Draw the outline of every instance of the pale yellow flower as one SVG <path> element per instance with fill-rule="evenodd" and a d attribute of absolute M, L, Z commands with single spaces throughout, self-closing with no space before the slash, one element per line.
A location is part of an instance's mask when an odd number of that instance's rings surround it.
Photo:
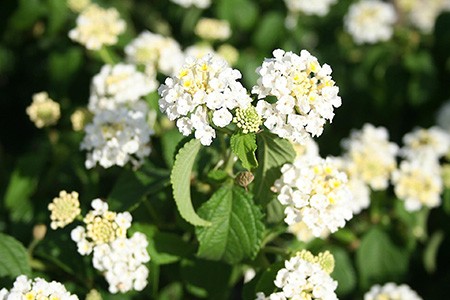
<path fill-rule="evenodd" d="M 224 40 L 228 39 L 231 35 L 231 29 L 229 24 L 227 21 L 209 18 L 200 19 L 195 28 L 195 34 L 201 38 L 207 40 Z"/>
<path fill-rule="evenodd" d="M 59 197 L 55 197 L 52 202 L 48 205 L 48 209 L 52 212 L 50 217 L 52 221 L 50 227 L 53 229 L 62 228 L 69 224 L 81 213 L 79 200 L 78 199 L 78 193 L 74 192 L 68 193 L 64 190 L 59 193 Z"/>
<path fill-rule="evenodd" d="M 60 117 L 60 105 L 56 102 L 49 98 L 48 94 L 45 92 L 41 92 L 33 95 L 33 101 L 31 105 L 26 108 L 26 112 L 29 116 L 31 120 L 35 123 L 36 127 L 40 128 L 56 124 Z"/>

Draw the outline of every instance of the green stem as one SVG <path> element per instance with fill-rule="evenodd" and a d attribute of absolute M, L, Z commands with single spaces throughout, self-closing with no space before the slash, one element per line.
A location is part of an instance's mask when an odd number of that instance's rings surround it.
<path fill-rule="evenodd" d="M 115 65 L 115 61 L 106 47 L 102 47 L 98 52 L 100 56 L 104 63 L 113 65 L 114 63 Z"/>
<path fill-rule="evenodd" d="M 152 277 L 152 298 L 156 299 L 158 294 L 159 281 L 159 277 L 160 271 L 159 265 L 152 263 L 151 262 L 150 266 Z"/>

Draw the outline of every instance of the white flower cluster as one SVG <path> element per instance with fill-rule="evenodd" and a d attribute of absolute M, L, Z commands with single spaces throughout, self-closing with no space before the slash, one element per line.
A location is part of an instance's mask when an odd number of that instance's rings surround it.
<path fill-rule="evenodd" d="M 170 0 L 173 2 L 183 7 L 187 8 L 193 6 L 204 9 L 209 7 L 211 4 L 211 0 Z"/>
<path fill-rule="evenodd" d="M 121 19 L 117 10 L 113 8 L 104 9 L 95 4 L 91 4 L 86 8 L 85 8 L 77 18 L 76 23 L 77 23 L 76 27 L 69 32 L 69 38 L 82 44 L 89 50 L 100 50 L 105 45 L 113 45 L 117 43 L 119 35 L 125 31 L 126 27 L 125 21 Z"/>
<path fill-rule="evenodd" d="M 440 14 L 446 11 L 450 10 L 450 0 L 396 0 L 397 7 L 399 8 L 401 12 L 407 15 L 408 20 L 410 24 L 417 28 L 424 33 L 430 33 L 433 31 L 436 20 Z"/>
<path fill-rule="evenodd" d="M 403 137 L 404 146 L 401 150 L 401 154 L 404 159 L 400 164 L 400 168 L 393 173 L 392 180 L 396 196 L 405 202 L 405 208 L 409 211 L 414 211 L 419 210 L 423 206 L 432 208 L 440 205 L 441 201 L 440 195 L 444 190 L 443 181 L 441 175 L 441 166 L 438 160 L 450 150 L 450 135 L 438 127 L 433 127 L 428 129 L 418 128 L 407 134 Z"/>
<path fill-rule="evenodd" d="M 230 25 L 228 21 L 216 19 L 208 18 L 201 18 L 196 25 L 195 30 L 195 34 L 201 38 L 207 40 L 224 40 L 228 39 L 231 35 L 231 30 Z"/>
<path fill-rule="evenodd" d="M 340 157 L 336 157 L 335 159 L 338 165 L 339 170 L 346 173 L 348 180 L 347 185 L 350 190 L 353 197 L 351 203 L 351 207 L 354 215 L 359 213 L 370 205 L 370 189 L 368 185 L 356 174 L 352 174 L 349 170 L 349 164 L 351 167 L 351 162 L 347 159 Z"/>
<path fill-rule="evenodd" d="M 162 112 L 166 113 L 170 120 L 177 120 L 176 124 L 181 133 L 186 136 L 195 130 L 195 138 L 200 140 L 203 145 L 210 145 L 216 134 L 215 129 L 211 126 L 223 127 L 227 126 L 232 121 L 233 117 L 231 111 L 236 108 L 245 108 L 249 106 L 252 100 L 247 93 L 246 89 L 237 80 L 242 77 L 239 71 L 229 68 L 224 60 L 211 55 L 207 55 L 199 59 L 188 58 L 185 64 L 177 76 L 167 78 L 164 84 L 161 85 L 158 91 L 160 95 L 159 106 Z"/>
<path fill-rule="evenodd" d="M 81 255 L 90 255 L 93 251 L 93 264 L 94 268 L 102 272 L 109 285 L 109 292 L 114 293 L 120 292 L 123 293 L 133 290 L 141 291 L 146 287 L 149 271 L 145 264 L 151 260 L 147 251 L 148 242 L 145 235 L 138 232 L 134 233 L 131 238 L 127 238 L 127 230 L 131 227 L 132 218 L 131 214 L 127 212 L 118 213 L 110 211 L 107 203 L 99 199 L 94 199 L 91 204 L 93 210 L 89 211 L 83 219 L 85 226 L 78 226 L 71 231 L 71 239 L 77 243 L 78 251 Z"/>
<path fill-rule="evenodd" d="M 145 66 L 146 72 L 150 75 L 157 70 L 166 75 L 174 75 L 183 63 L 185 58 L 178 42 L 172 38 L 163 36 L 149 31 L 144 31 L 139 35 L 125 47 L 125 52 L 127 61 L 137 64 L 141 64 Z"/>
<path fill-rule="evenodd" d="M 363 129 L 352 131 L 351 135 L 349 139 L 344 139 L 342 145 L 346 152 L 343 157 L 346 161 L 346 170 L 352 178 L 359 178 L 367 184 L 374 190 L 382 190 L 388 187 L 391 174 L 396 168 L 396 156 L 398 152 L 398 146 L 394 143 L 389 142 L 389 137 L 387 129 L 383 127 L 375 127 L 371 124 L 364 124 Z"/>
<path fill-rule="evenodd" d="M 98 74 L 94 76 L 92 80 L 91 93 L 88 107 L 93 113 L 97 113 L 107 109 L 114 110 L 121 106 L 133 104 L 146 95 L 156 90 L 158 86 L 155 76 L 147 76 L 137 70 L 135 65 L 119 63 L 113 66 L 111 65 L 104 65 Z"/>
<path fill-rule="evenodd" d="M 61 283 L 54 281 L 48 282 L 43 279 L 38 277 L 34 279 L 28 279 L 26 275 L 21 275 L 16 278 L 12 289 L 8 290 L 4 288 L 0 290 L 0 300 L 8 300 L 31 299 L 50 299 L 73 300 L 78 300 L 77 296 L 70 293 L 66 289 Z"/>
<path fill-rule="evenodd" d="M 137 232 L 130 238 L 118 238 L 108 244 L 102 244 L 95 247 L 93 251 L 93 264 L 96 269 L 104 273 L 105 278 L 109 284 L 109 292 L 114 293 L 120 292 L 123 293 L 132 290 L 142 291 L 147 284 L 147 278 L 149 274 L 149 270 L 144 264 L 151 261 L 146 249 L 148 244 L 146 237 L 141 233 Z"/>
<path fill-rule="evenodd" d="M 282 291 L 273 293 L 267 297 L 262 293 L 257 293 L 257 300 L 285 300 L 289 299 L 334 300 L 338 299 L 335 293 L 335 289 L 337 288 L 337 282 L 330 277 L 329 273 L 322 268 L 321 264 L 306 259 L 298 254 L 285 262 L 285 267 L 278 271 L 274 284 Z"/>
<path fill-rule="evenodd" d="M 147 107 L 145 103 L 137 102 L 133 107 L 141 107 L 140 109 L 132 110 L 122 107 L 115 110 L 105 110 L 101 111 L 94 116 L 92 123 L 86 125 L 85 129 L 86 135 L 81 143 L 80 148 L 88 151 L 85 164 L 88 169 L 93 168 L 97 163 L 103 167 L 108 168 L 114 165 L 123 166 L 130 161 L 136 167 L 140 166 L 151 151 L 149 144 L 150 140 L 150 136 L 153 132 L 150 128 L 146 120 L 147 114 Z"/>
<path fill-rule="evenodd" d="M 313 1 L 307 0 L 285 0 L 285 3 L 288 9 L 292 13 L 297 13 L 301 12 L 307 15 L 313 15 L 324 16 L 328 14 L 331 5 L 335 4 L 338 0 L 317 0 Z"/>
<path fill-rule="evenodd" d="M 78 226 L 71 231 L 71 239 L 77 243 L 78 251 L 81 255 L 89 255 L 92 251 L 94 247 L 100 245 L 112 242 L 118 238 L 125 238 L 127 230 L 131 225 L 132 217 L 129 212 L 117 213 L 108 210 L 108 204 L 100 199 L 95 199 L 90 203 L 93 209 L 87 214 L 83 220 L 86 226 Z"/>
<path fill-rule="evenodd" d="M 379 0 L 360 0 L 360 1 L 351 5 L 348 12 L 344 18 L 344 25 L 346 30 L 352 37 L 357 44 L 369 43 L 372 44 L 382 41 L 386 41 L 390 39 L 393 33 L 393 26 L 397 19 L 395 8 L 392 4 Z"/>
<path fill-rule="evenodd" d="M 265 120 L 264 124 L 268 129 L 282 138 L 286 138 L 294 142 L 301 143 L 308 135 L 317 136 L 321 135 L 327 119 L 331 122 L 334 116 L 333 108 L 341 106 L 341 99 L 338 95 L 339 90 L 331 78 L 331 67 L 326 64 L 320 66 L 316 57 L 312 56 L 308 51 L 302 50 L 300 55 L 278 49 L 272 52 L 275 58 L 265 59 L 262 65 L 256 71 L 260 75 L 257 85 L 253 87 L 252 92 L 258 95 L 258 100 L 274 95 L 277 99 L 275 103 L 271 103 L 264 100 L 259 100 L 256 107 L 258 112 Z"/>
<path fill-rule="evenodd" d="M 351 206 L 352 196 L 350 191 L 347 186 L 347 176 L 342 172 L 338 171 L 336 163 L 333 158 L 309 157 L 300 158 L 295 159 L 294 164 L 285 164 L 281 170 L 282 175 L 274 184 L 275 189 L 278 193 L 277 197 L 281 204 L 286 205 L 285 212 L 286 216 L 285 221 L 288 225 L 292 226 L 298 223 L 305 223 L 308 228 L 315 237 L 334 232 L 345 225 L 346 221 L 350 220 L 353 216 Z"/>
<path fill-rule="evenodd" d="M 364 300 L 378 300 L 382 299 L 388 300 L 392 299 L 393 300 L 423 300 L 414 290 L 412 290 L 409 286 L 405 284 L 398 285 L 394 283 L 390 282 L 382 286 L 378 285 L 372 286 L 370 290 L 364 296 Z"/>

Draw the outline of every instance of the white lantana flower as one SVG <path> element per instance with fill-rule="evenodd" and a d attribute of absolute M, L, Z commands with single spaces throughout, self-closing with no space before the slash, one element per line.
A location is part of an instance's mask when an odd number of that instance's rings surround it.
<path fill-rule="evenodd" d="M 160 95 L 159 105 L 162 112 L 166 114 L 170 120 L 176 120 L 177 127 L 183 135 L 188 135 L 195 130 L 195 138 L 199 139 L 203 145 L 209 146 L 216 135 L 213 126 L 222 127 L 227 126 L 232 120 L 232 116 L 231 111 L 237 108 L 245 108 L 249 106 L 252 100 L 248 95 L 246 89 L 237 80 L 242 77 L 239 71 L 229 68 L 224 60 L 211 55 L 207 55 L 199 59 L 195 59 L 191 57 L 186 60 L 186 63 L 180 71 L 178 76 L 170 77 L 166 79 L 165 84 L 161 85 L 158 91 Z"/>
<path fill-rule="evenodd" d="M 355 177 L 362 180 L 374 190 L 382 190 L 388 187 L 390 175 L 396 168 L 396 156 L 398 152 L 398 146 L 394 143 L 389 142 L 389 137 L 387 129 L 383 127 L 375 127 L 371 124 L 364 124 L 363 129 L 352 131 L 350 138 L 344 139 L 342 145 L 346 152 L 343 157 L 346 161 L 346 172 L 348 172 L 350 177 Z"/>
<path fill-rule="evenodd" d="M 338 299 L 335 293 L 337 286 L 337 282 L 331 278 L 330 274 L 334 267 L 334 258 L 328 253 L 322 256 L 315 257 L 308 251 L 303 251 L 285 262 L 285 268 L 280 269 L 277 274 L 274 283 L 276 287 L 281 291 L 273 293 L 266 297 L 263 293 L 257 293 L 257 300 L 295 300 L 299 299 L 330 300 L 336 300 Z M 332 266 L 328 266 L 331 257 L 332 262 Z"/>
<path fill-rule="evenodd" d="M 133 105 L 133 109 L 128 109 L 124 107 L 120 107 L 114 110 L 102 110 L 95 115 L 92 122 L 85 127 L 86 135 L 81 143 L 80 148 L 88 151 L 85 164 L 88 169 L 93 168 L 97 163 L 104 168 L 108 168 L 114 165 L 123 166 L 130 161 L 135 167 L 139 167 L 143 162 L 144 158 L 150 154 L 151 150 L 149 145 L 150 137 L 153 133 L 146 121 L 147 113 L 147 107 L 145 103 L 137 102 Z"/>
<path fill-rule="evenodd" d="M 422 32 L 427 34 L 432 33 L 435 25 L 436 20 L 440 14 L 446 11 L 450 10 L 450 0 L 396 0 L 397 8 L 404 14 L 406 14 L 409 23 L 418 29 Z"/>
<path fill-rule="evenodd" d="M 171 76 L 175 74 L 184 62 L 184 55 L 178 42 L 172 38 L 163 36 L 149 31 L 144 31 L 130 43 L 125 48 L 126 60 L 132 63 L 144 65 L 149 71 L 155 69 L 166 75 Z"/>
<path fill-rule="evenodd" d="M 170 0 L 173 2 L 183 7 L 187 8 L 193 6 L 195 6 L 202 9 L 208 8 L 211 4 L 211 0 Z"/>
<path fill-rule="evenodd" d="M 416 211 L 422 208 L 423 206 L 431 208 L 439 206 L 441 203 L 440 195 L 443 191 L 443 182 L 441 176 L 441 168 L 438 161 L 433 158 L 419 156 L 418 158 L 410 160 L 403 160 L 400 164 L 399 169 L 394 171 L 392 177 L 392 181 L 394 186 L 394 190 L 397 197 L 405 202 L 405 207 L 407 211 Z"/>
<path fill-rule="evenodd" d="M 76 27 L 69 32 L 69 38 L 82 44 L 89 50 L 99 50 L 104 46 L 113 45 L 117 43 L 119 35 L 124 32 L 126 28 L 126 24 L 124 20 L 120 19 L 120 16 L 117 10 L 113 8 L 104 9 L 95 4 L 91 4 L 86 8 L 85 8 L 77 18 L 76 23 L 77 23 Z"/>
<path fill-rule="evenodd" d="M 342 172 L 338 171 L 337 165 L 331 157 L 324 159 L 320 157 L 300 157 L 295 160 L 294 164 L 286 164 L 281 168 L 282 177 L 275 181 L 274 187 L 278 194 L 277 198 L 281 204 L 286 205 L 285 212 L 286 216 L 285 221 L 290 226 L 300 222 L 304 222 L 315 237 L 319 237 L 336 231 L 345 225 L 346 221 L 350 220 L 353 216 L 351 207 L 352 195 L 347 185 L 347 176 Z"/>
<path fill-rule="evenodd" d="M 346 30 L 352 37 L 357 44 L 369 43 L 372 44 L 382 41 L 386 41 L 390 39 L 393 33 L 393 26 L 397 19 L 395 8 L 391 3 L 384 2 L 380 0 L 361 0 L 351 5 L 348 12 L 344 18 L 344 25 Z"/>
<path fill-rule="evenodd" d="M 231 29 L 228 21 L 216 19 L 208 18 L 201 18 L 196 25 L 195 30 L 195 34 L 201 38 L 207 40 L 224 40 L 228 39 L 231 35 Z"/>
<path fill-rule="evenodd" d="M 95 247 L 99 245 L 111 243 L 117 239 L 126 237 L 127 229 L 131 226 L 132 218 L 131 214 L 128 212 L 117 213 L 108 210 L 108 204 L 100 199 L 94 199 L 91 203 L 93 210 L 89 211 L 83 220 L 86 226 L 78 226 L 72 230 L 71 235 L 72 240 L 76 242 L 78 247 L 78 252 L 82 255 L 89 255 Z"/>
<path fill-rule="evenodd" d="M 389 299 L 396 300 L 423 300 L 414 290 L 412 290 L 409 286 L 405 284 L 398 285 L 394 283 L 390 282 L 381 286 L 377 284 L 377 285 L 372 286 L 370 290 L 364 295 L 364 300 L 378 300 L 382 299 L 391 300 Z"/>
<path fill-rule="evenodd" d="M 436 126 L 428 129 L 420 128 L 416 128 L 411 132 L 404 135 L 403 140 L 404 145 L 401 150 L 401 154 L 405 157 L 409 159 L 414 159 L 420 156 L 430 156 L 430 158 L 434 158 L 437 160 L 448 153 L 450 150 L 450 133 L 445 132 L 444 130 Z"/>
<path fill-rule="evenodd" d="M 135 65 L 119 63 L 113 66 L 111 65 L 104 65 L 99 73 L 92 79 L 91 93 L 88 107 L 92 112 L 97 113 L 106 109 L 113 110 L 121 106 L 133 104 L 146 95 L 154 91 L 156 91 L 158 84 L 156 80 L 156 76 L 149 76 L 138 71 Z"/>
<path fill-rule="evenodd" d="M 271 131 L 281 137 L 301 144 L 308 135 L 317 136 L 322 134 L 324 125 L 328 119 L 331 123 L 334 116 L 333 108 L 341 106 L 341 99 L 338 95 L 339 90 L 331 78 L 331 67 L 325 64 L 321 67 L 316 58 L 304 49 L 299 55 L 278 49 L 273 52 L 274 58 L 266 59 L 256 72 L 260 75 L 257 85 L 253 87 L 252 93 L 257 94 L 259 99 L 263 99 L 269 96 L 275 96 L 278 100 L 272 104 L 264 100 L 259 100 L 256 107 L 258 112 L 265 120 L 264 125 Z"/>
<path fill-rule="evenodd" d="M 328 14 L 331 5 L 337 3 L 337 0 L 313 0 L 315 1 L 307 0 L 284 0 L 285 3 L 290 13 L 297 13 L 301 12 L 307 15 L 313 15 L 324 16 Z"/>
<path fill-rule="evenodd" d="M 70 293 L 66 289 L 61 283 L 54 281 L 48 282 L 44 279 L 38 277 L 33 279 L 28 279 L 26 275 L 21 275 L 16 278 L 12 289 L 8 290 L 4 288 L 0 290 L 0 300 L 30 299 L 50 299 L 73 300 L 78 300 L 77 296 Z"/>
<path fill-rule="evenodd" d="M 125 293 L 131 290 L 141 291 L 146 287 L 149 271 L 145 264 L 151 260 L 146 249 L 148 242 L 144 234 L 137 232 L 130 238 L 120 237 L 109 243 L 95 246 L 93 252 L 93 266 L 104 274 L 105 278 L 109 284 L 109 292 L 114 293 Z"/>

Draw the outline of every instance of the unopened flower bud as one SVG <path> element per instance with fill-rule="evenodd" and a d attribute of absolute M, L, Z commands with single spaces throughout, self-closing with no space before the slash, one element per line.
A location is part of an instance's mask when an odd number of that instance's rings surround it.
<path fill-rule="evenodd" d="M 33 227 L 33 236 L 34 240 L 38 241 L 43 240 L 46 234 L 47 230 L 47 226 L 43 224 L 38 224 Z"/>
<path fill-rule="evenodd" d="M 241 186 L 245 188 L 254 180 L 254 176 L 251 172 L 247 171 L 246 171 L 238 174 L 236 178 L 236 182 Z"/>

